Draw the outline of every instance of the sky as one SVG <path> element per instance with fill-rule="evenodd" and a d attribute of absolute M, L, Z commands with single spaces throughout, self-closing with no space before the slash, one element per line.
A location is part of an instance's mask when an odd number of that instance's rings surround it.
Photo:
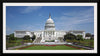
<path fill-rule="evenodd" d="M 14 32 L 16 30 L 22 30 L 33 31 L 44 30 L 44 27 L 46 22 L 49 17 L 49 13 L 51 13 L 51 17 L 54 21 L 56 30 L 63 30 L 67 31 L 72 30 L 82 30 L 86 32 L 87 33 L 95 34 L 94 33 L 94 7 L 92 6 L 7 6 L 6 9 L 6 34 L 10 34 Z"/>

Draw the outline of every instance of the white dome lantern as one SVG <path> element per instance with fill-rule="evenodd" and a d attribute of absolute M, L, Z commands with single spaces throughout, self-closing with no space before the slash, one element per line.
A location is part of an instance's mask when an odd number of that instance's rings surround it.
<path fill-rule="evenodd" d="M 53 23 L 55 22 L 51 19 L 51 15 L 49 13 L 49 18 L 46 23 Z"/>

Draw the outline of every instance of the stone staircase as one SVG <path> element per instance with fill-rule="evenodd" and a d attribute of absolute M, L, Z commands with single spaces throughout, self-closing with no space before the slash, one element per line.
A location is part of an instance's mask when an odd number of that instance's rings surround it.
<path fill-rule="evenodd" d="M 32 42 L 34 43 L 40 43 L 40 42 L 42 38 L 39 37 Z"/>
<path fill-rule="evenodd" d="M 64 42 L 62 38 L 60 41 L 60 42 Z"/>
<path fill-rule="evenodd" d="M 57 39 L 61 42 L 64 42 L 63 38 L 59 38 Z"/>

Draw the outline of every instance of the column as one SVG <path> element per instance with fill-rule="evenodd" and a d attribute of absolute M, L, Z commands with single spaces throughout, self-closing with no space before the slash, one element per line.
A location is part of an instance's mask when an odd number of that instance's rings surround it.
<path fill-rule="evenodd" d="M 52 33 L 53 38 L 54 38 L 54 34 L 53 36 L 54 30 Z"/>
<path fill-rule="evenodd" d="M 53 40 L 54 38 L 53 32 L 54 32 L 53 30 L 52 34 Z"/>
<path fill-rule="evenodd" d="M 48 41 L 49 39 L 49 30 L 48 32 Z"/>
<path fill-rule="evenodd" d="M 51 32 L 51 40 L 52 38 L 52 30 Z"/>
<path fill-rule="evenodd" d="M 47 30 L 45 34 L 46 34 L 46 38 L 47 36 Z"/>
<path fill-rule="evenodd" d="M 53 33 L 53 37 L 55 40 L 54 35 L 54 30 Z"/>
<path fill-rule="evenodd" d="M 44 37 L 46 37 L 46 32 L 44 32 Z"/>
<path fill-rule="evenodd" d="M 51 38 L 52 36 L 52 30 L 51 32 Z"/>
<path fill-rule="evenodd" d="M 16 37 L 16 32 L 14 32 L 14 37 Z"/>
<path fill-rule="evenodd" d="M 41 35 L 42 35 L 42 41 L 44 39 L 43 34 L 44 36 L 43 31 Z"/>
<path fill-rule="evenodd" d="M 83 32 L 83 39 L 85 39 L 85 32 Z"/>
<path fill-rule="evenodd" d="M 53 36 L 53 30 L 52 32 L 52 38 Z"/>
<path fill-rule="evenodd" d="M 54 35 L 56 39 L 56 31 L 54 34 Z"/>
<path fill-rule="evenodd" d="M 48 31 L 47 33 L 47 38 L 48 36 Z"/>

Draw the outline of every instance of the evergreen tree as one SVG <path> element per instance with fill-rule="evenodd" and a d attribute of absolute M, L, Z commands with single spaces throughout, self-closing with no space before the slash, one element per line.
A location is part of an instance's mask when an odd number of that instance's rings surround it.
<path fill-rule="evenodd" d="M 77 40 L 83 40 L 83 39 L 82 35 L 77 35 Z"/>
<path fill-rule="evenodd" d="M 14 37 L 14 33 L 13 33 L 9 35 L 9 40 L 18 40 L 16 39 L 18 38 Z"/>
<path fill-rule="evenodd" d="M 30 36 L 29 35 L 25 35 L 23 38 L 23 40 L 30 40 Z"/>
<path fill-rule="evenodd" d="M 36 37 L 34 34 L 32 37 L 32 41 L 34 41 Z"/>
<path fill-rule="evenodd" d="M 67 40 L 72 40 L 76 39 L 76 36 L 74 34 L 70 33 L 69 33 L 65 35 L 64 36 L 64 40 L 69 39 Z"/>

